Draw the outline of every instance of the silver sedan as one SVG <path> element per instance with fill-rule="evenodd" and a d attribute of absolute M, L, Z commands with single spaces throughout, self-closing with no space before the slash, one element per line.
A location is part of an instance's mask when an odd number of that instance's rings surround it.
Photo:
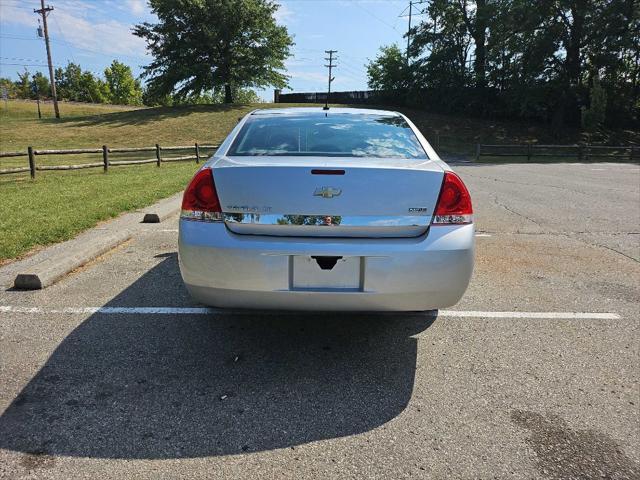
<path fill-rule="evenodd" d="M 474 258 L 474 230 L 471 198 L 462 180 L 441 160 L 417 128 L 403 115 L 390 111 L 342 108 L 292 108 L 255 110 L 241 120 L 219 148 L 214 156 L 197 172 L 184 193 L 179 230 L 180 271 L 189 293 L 199 302 L 217 307 L 298 310 L 412 311 L 445 308 L 458 302 L 467 288 L 472 273 Z"/>

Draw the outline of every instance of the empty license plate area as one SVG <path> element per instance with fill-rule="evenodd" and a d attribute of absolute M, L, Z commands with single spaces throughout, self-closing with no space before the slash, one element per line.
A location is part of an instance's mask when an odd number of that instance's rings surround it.
<path fill-rule="evenodd" d="M 290 289 L 295 290 L 341 290 L 358 291 L 362 289 L 362 264 L 364 259 L 360 257 L 332 257 L 290 256 Z"/>

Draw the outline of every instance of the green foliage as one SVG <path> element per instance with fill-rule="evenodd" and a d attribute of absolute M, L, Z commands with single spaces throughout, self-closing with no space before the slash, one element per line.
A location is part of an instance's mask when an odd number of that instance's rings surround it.
<path fill-rule="evenodd" d="M 154 92 L 147 88 L 143 92 L 143 104 L 151 106 L 166 106 L 189 105 L 202 105 L 221 104 L 225 102 L 224 92 L 220 91 L 217 92 L 213 91 L 190 95 L 185 97 L 174 94 L 167 94 L 159 97 L 154 95 Z M 253 90 L 247 89 L 233 89 L 232 94 L 234 99 L 234 103 L 243 104 L 262 103 L 261 99 Z"/>
<path fill-rule="evenodd" d="M 590 72 L 599 71 L 600 87 L 606 96 L 605 124 L 621 126 L 640 121 L 640 6 L 636 0 L 541 0 L 534 2 L 527 0 L 432 0 L 428 4 L 421 22 L 412 29 L 408 78 L 410 97 L 396 100 L 425 105 L 436 110 L 492 116 L 536 118 L 558 125 L 580 125 L 582 106 L 590 103 Z M 380 64 L 377 69 L 369 70 L 369 79 L 373 89 L 379 79 L 397 72 L 397 67 L 391 64 Z"/>
<path fill-rule="evenodd" d="M 85 71 L 81 75 L 79 79 L 79 86 L 81 94 L 80 97 L 82 101 L 94 103 L 109 103 L 111 99 L 111 92 L 108 84 L 101 79 L 94 76 L 91 72 Z"/>
<path fill-rule="evenodd" d="M 16 83 L 16 89 L 18 98 L 26 99 L 31 98 L 31 76 L 29 71 L 25 68 L 24 72 L 18 73 L 18 80 Z"/>
<path fill-rule="evenodd" d="M 397 45 L 381 46 L 378 56 L 366 65 L 368 80 L 368 85 L 372 90 L 385 92 L 396 91 L 406 88 L 408 85 L 406 57 L 402 53 Z"/>
<path fill-rule="evenodd" d="M 412 74 L 417 84 L 431 88 L 450 87 L 458 88 L 467 85 L 470 77 L 469 70 L 469 56 L 471 41 L 459 3 L 445 0 L 435 0 L 429 4 L 427 12 L 429 16 L 415 28 L 410 50 Z"/>
<path fill-rule="evenodd" d="M 38 97 L 41 98 L 47 98 L 51 96 L 51 87 L 50 83 L 49 78 L 45 76 L 42 72 L 37 72 L 32 76 L 32 81 L 31 98 L 34 99 Z"/>
<path fill-rule="evenodd" d="M 16 98 L 17 94 L 17 88 L 15 82 L 8 78 L 0 77 L 0 91 L 6 89 L 8 98 L 11 99 Z"/>
<path fill-rule="evenodd" d="M 234 102 L 241 104 L 246 104 L 265 103 L 258 95 L 254 90 L 238 88 L 233 92 L 233 96 Z M 224 99 L 220 96 L 221 103 Z"/>
<path fill-rule="evenodd" d="M 106 68 L 104 72 L 107 86 L 110 93 L 110 103 L 124 105 L 142 105 L 142 89 L 139 80 L 134 78 L 130 67 L 114 59 L 110 67 Z"/>
<path fill-rule="evenodd" d="M 56 68 L 54 75 L 56 80 L 57 94 L 59 99 L 63 100 L 80 101 L 91 101 L 86 99 L 86 93 L 82 91 L 80 79 L 82 75 L 81 67 L 75 63 L 69 62 L 65 68 Z"/>
<path fill-rule="evenodd" d="M 593 82 L 590 91 L 590 103 L 589 107 L 583 106 L 581 110 L 581 121 L 583 129 L 588 132 L 594 132 L 604 124 L 607 100 L 605 89 L 602 88 L 599 77 L 597 75 L 593 78 Z"/>
<path fill-rule="evenodd" d="M 248 88 L 273 86 L 279 88 L 286 88 L 288 78 L 281 72 L 293 42 L 285 27 L 277 25 L 274 15 L 279 5 L 269 0 L 149 0 L 152 11 L 158 18 L 158 24 L 145 23 L 137 25 L 134 30 L 135 34 L 146 40 L 148 49 L 155 59 L 145 69 L 144 76 L 149 78 L 150 97 L 161 98 L 172 93 L 177 98 L 188 98 L 212 91 L 218 94 L 224 90 L 225 103 L 233 102 L 233 92 Z"/>

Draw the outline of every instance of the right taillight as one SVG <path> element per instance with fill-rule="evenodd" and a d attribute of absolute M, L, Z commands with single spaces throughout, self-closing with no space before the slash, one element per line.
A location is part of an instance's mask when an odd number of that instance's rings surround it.
<path fill-rule="evenodd" d="M 473 222 L 473 214 L 471 198 L 467 189 L 460 177 L 452 172 L 445 172 L 444 178 L 437 204 L 432 225 L 469 224 Z"/>
<path fill-rule="evenodd" d="M 204 168 L 196 173 L 184 193 L 181 210 L 181 219 L 210 222 L 222 221 L 222 212 L 213 177 L 211 168 Z"/>

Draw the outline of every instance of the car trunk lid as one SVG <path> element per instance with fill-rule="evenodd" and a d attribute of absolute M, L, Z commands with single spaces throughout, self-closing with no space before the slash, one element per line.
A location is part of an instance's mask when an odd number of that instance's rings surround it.
<path fill-rule="evenodd" d="M 218 160 L 213 166 L 214 176 L 227 228 L 238 234 L 293 236 L 350 237 L 408 237 L 422 235 L 428 230 L 443 180 L 444 171 L 435 161 L 410 159 L 299 157 L 226 157 Z"/>

